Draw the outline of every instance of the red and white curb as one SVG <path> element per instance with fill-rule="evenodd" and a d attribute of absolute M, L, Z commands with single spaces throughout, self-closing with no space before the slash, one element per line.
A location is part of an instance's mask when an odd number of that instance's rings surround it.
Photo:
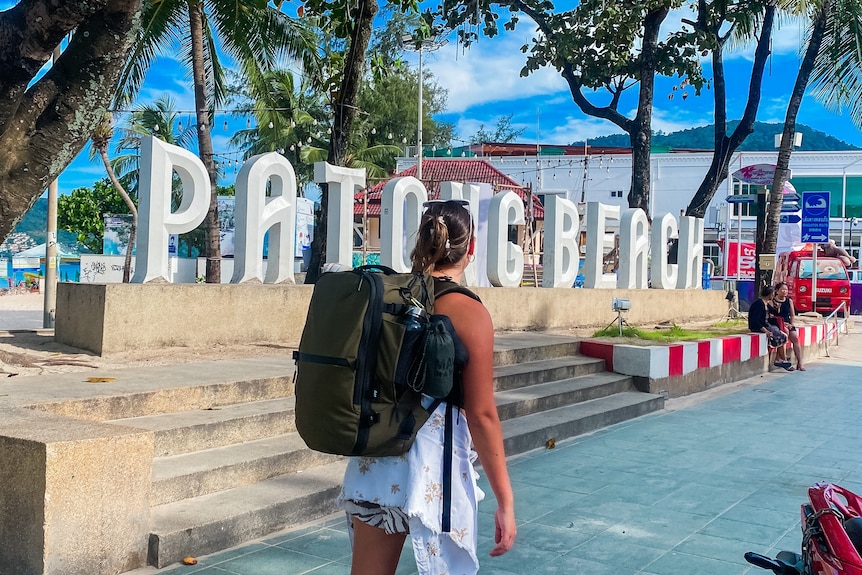
<path fill-rule="evenodd" d="M 766 334 L 752 333 L 663 346 L 637 346 L 587 340 L 580 342 L 580 353 L 587 356 L 605 359 L 608 371 L 626 375 L 647 377 L 651 379 L 658 379 L 685 375 L 701 369 L 737 362 L 743 362 L 751 359 L 765 356 L 769 353 Z M 804 348 L 824 341 L 826 332 L 825 325 L 798 326 L 799 341 Z"/>

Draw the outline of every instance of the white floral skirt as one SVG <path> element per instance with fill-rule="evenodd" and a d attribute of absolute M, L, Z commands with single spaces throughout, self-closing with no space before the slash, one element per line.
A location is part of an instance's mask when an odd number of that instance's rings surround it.
<path fill-rule="evenodd" d="M 415 442 L 407 454 L 394 457 L 350 457 L 338 503 L 348 514 L 348 519 L 359 510 L 371 507 L 396 508 L 376 525 L 390 532 L 405 532 L 397 526 L 400 517 L 406 517 L 412 541 L 419 575 L 472 575 L 478 572 L 477 543 L 477 505 L 485 496 L 476 483 L 478 476 L 472 464 L 476 457 L 464 414 L 453 409 L 453 456 L 451 490 L 451 529 L 449 533 L 442 533 L 443 497 L 443 458 L 446 403 L 438 407 L 418 433 Z"/>

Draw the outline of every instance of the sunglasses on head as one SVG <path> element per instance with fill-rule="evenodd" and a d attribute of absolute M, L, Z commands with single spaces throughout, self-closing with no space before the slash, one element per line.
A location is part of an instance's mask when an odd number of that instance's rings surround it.
<path fill-rule="evenodd" d="M 439 199 L 435 200 L 430 200 L 423 203 L 423 207 L 427 208 L 431 207 L 435 205 L 444 205 L 450 203 L 466 208 L 470 207 L 469 206 L 469 201 L 464 199 L 452 199 L 444 200 Z"/>

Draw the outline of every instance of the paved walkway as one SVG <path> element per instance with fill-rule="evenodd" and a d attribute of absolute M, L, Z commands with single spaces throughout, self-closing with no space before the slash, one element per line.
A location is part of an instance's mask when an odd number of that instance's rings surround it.
<path fill-rule="evenodd" d="M 509 460 L 515 492 L 519 534 L 514 550 L 500 558 L 490 558 L 494 503 L 491 496 L 480 505 L 480 553 L 482 574 L 690 575 L 700 573 L 714 575 L 744 574 L 750 570 L 742 555 L 749 550 L 770 555 L 782 549 L 798 551 L 800 544 L 799 506 L 805 499 L 807 486 L 818 481 L 833 481 L 862 494 L 862 454 L 859 425 L 862 402 L 862 361 L 852 360 L 862 344 L 862 329 L 858 329 L 827 357 L 809 364 L 807 372 L 767 374 L 720 390 L 668 402 L 666 410 L 558 444 L 556 449 L 530 453 Z M 157 573 L 210 575 L 348 575 L 350 552 L 343 516 L 333 516 L 324 521 L 204 558 L 197 565 L 167 568 Z M 409 545 L 397 570 L 400 575 L 416 573 Z M 156 573 L 156 569 L 140 569 L 134 574 Z M 752 567 L 751 572 L 768 573 Z"/>

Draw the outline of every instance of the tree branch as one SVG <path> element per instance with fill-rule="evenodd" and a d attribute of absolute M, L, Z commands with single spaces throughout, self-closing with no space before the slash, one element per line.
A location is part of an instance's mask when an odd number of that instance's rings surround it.
<path fill-rule="evenodd" d="M 15 98 L 15 83 L 6 84 L 6 94 L 10 99 L 0 99 L 0 123 L 7 128 L 0 135 L 0 236 L 5 237 L 33 202 L 81 149 L 98 123 L 113 94 L 120 71 L 132 46 L 141 0 L 92 0 L 91 2 L 61 3 L 86 5 L 93 10 L 78 26 L 70 44 L 50 70 L 31 87 Z M 64 20 L 62 26 L 51 22 L 54 12 L 46 12 L 39 24 L 46 29 L 66 28 L 71 20 Z M 34 1 L 20 4 L 38 10 L 55 3 Z M 51 45 L 36 43 L 49 53 L 60 43 Z M 18 16 L 25 19 L 39 18 L 38 12 Z M 22 65 L 12 64 L 13 74 L 21 74 Z M 7 79 L 6 69 L 0 63 L 0 78 Z"/>

